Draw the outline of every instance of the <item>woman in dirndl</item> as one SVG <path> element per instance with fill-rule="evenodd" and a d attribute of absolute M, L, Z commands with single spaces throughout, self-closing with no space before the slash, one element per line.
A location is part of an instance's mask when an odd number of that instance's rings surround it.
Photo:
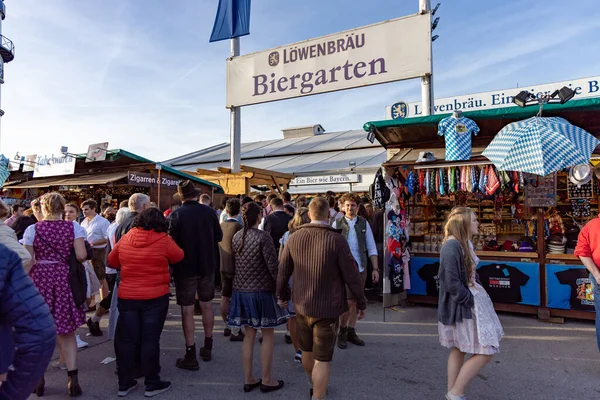
<path fill-rule="evenodd" d="M 77 360 L 77 345 L 75 332 L 85 321 L 85 315 L 83 307 L 76 307 L 71 289 L 68 259 L 73 248 L 78 261 L 83 262 L 87 257 L 83 233 L 77 230 L 73 221 L 64 221 L 65 199 L 59 193 L 53 192 L 44 195 L 41 200 L 41 211 L 43 219 L 28 227 L 24 234 L 23 240 L 25 247 L 30 253 L 35 262 L 30 272 L 30 276 L 42 296 L 48 305 L 55 321 L 58 338 L 57 342 L 60 352 L 66 363 L 68 379 L 68 392 L 71 397 L 81 396 L 82 392 L 78 379 Z M 44 380 L 36 390 L 39 395 L 44 393 Z"/>
<path fill-rule="evenodd" d="M 245 378 L 244 383 L 244 392 L 249 392 L 259 387 L 262 392 L 271 392 L 282 388 L 285 382 L 272 378 L 272 373 L 274 338 L 274 328 L 287 322 L 289 314 L 287 310 L 279 307 L 275 294 L 278 268 L 278 258 L 273 241 L 269 233 L 258 229 L 262 210 L 258 204 L 252 202 L 244 205 L 242 209 L 244 228 L 235 234 L 232 241 L 233 259 L 233 271 L 232 294 L 228 316 L 230 326 L 238 327 L 245 326 L 245 335 L 242 347 L 242 359 Z M 253 355 L 254 343 L 258 329 L 262 330 L 263 340 L 261 347 L 261 359 L 262 379 L 256 379 L 253 374 Z"/>
<path fill-rule="evenodd" d="M 504 333 L 489 296 L 478 281 L 476 270 L 479 260 L 475 254 L 471 240 L 473 236 L 478 234 L 478 221 L 472 210 L 467 207 L 456 207 L 451 211 L 445 226 L 445 238 L 440 254 L 438 320 L 439 339 L 442 346 L 451 349 L 448 361 L 448 381 L 446 399 L 451 400 L 464 400 L 466 389 L 472 380 L 491 359 L 492 355 L 499 352 L 499 343 Z M 473 354 L 465 363 L 466 353 Z"/>

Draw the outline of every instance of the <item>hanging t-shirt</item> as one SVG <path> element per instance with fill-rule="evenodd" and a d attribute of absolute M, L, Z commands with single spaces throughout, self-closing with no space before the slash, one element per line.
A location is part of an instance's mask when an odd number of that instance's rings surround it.
<path fill-rule="evenodd" d="M 474 121 L 465 117 L 456 118 L 452 116 L 441 120 L 438 125 L 438 136 L 445 136 L 445 141 L 446 153 L 445 160 L 449 161 L 466 160 L 470 160 L 472 144 L 471 134 L 477 135 L 480 129 Z"/>
<path fill-rule="evenodd" d="M 417 272 L 419 276 L 426 284 L 426 295 L 438 297 L 439 295 L 439 262 L 433 262 L 435 263 L 425 265 L 421 268 Z"/>
<path fill-rule="evenodd" d="M 522 302 L 521 287 L 527 283 L 530 277 L 517 268 L 506 264 L 487 264 L 476 270 L 482 285 L 489 295 L 493 302 L 506 303 L 518 303 Z"/>
<path fill-rule="evenodd" d="M 593 287 L 589 276 L 589 272 L 584 268 L 571 268 L 566 270 L 555 273 L 560 283 L 564 285 L 569 285 L 571 289 L 570 301 L 571 309 L 590 311 L 595 311 L 594 302 Z"/>

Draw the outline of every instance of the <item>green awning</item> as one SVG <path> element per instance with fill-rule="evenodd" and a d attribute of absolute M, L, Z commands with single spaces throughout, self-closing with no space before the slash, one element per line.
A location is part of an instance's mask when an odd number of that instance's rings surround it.
<path fill-rule="evenodd" d="M 115 158 L 120 155 L 140 162 L 145 163 L 160 165 L 162 170 L 173 174 L 183 179 L 190 180 L 193 182 L 198 183 L 216 188 L 214 193 L 219 194 L 225 194 L 221 186 L 212 182 L 193 176 L 170 167 L 145 158 L 125 150 L 121 149 L 115 149 L 113 150 L 107 150 L 107 158 Z M 78 159 L 85 159 L 88 154 L 82 154 L 77 156 Z"/>
<path fill-rule="evenodd" d="M 450 113 L 394 120 L 371 121 L 364 124 L 363 129 L 367 132 L 374 131 L 376 139 L 385 147 L 399 147 L 428 148 L 437 134 L 437 124 L 443 119 L 451 115 Z M 572 100 L 564 104 L 546 104 L 543 109 L 543 116 L 561 116 L 567 119 L 571 123 L 580 127 L 595 135 L 599 133 L 598 129 L 599 125 L 600 112 L 596 118 L 590 118 L 590 112 L 600 111 L 600 98 L 590 98 L 588 99 Z M 539 110 L 539 106 L 529 106 L 524 108 L 513 106 L 493 109 L 464 112 L 463 116 L 474 120 L 479 126 L 486 137 L 492 137 L 503 127 L 509 123 L 535 116 Z"/>

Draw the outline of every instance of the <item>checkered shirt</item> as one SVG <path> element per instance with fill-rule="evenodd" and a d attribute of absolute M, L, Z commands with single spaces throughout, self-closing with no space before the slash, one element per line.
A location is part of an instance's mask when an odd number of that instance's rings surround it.
<path fill-rule="evenodd" d="M 445 160 L 449 161 L 466 160 L 470 160 L 472 143 L 471 134 L 477 135 L 480 129 L 474 121 L 465 117 L 456 118 L 451 116 L 443 119 L 439 122 L 438 129 L 438 136 L 445 136 L 446 146 L 446 155 Z"/>

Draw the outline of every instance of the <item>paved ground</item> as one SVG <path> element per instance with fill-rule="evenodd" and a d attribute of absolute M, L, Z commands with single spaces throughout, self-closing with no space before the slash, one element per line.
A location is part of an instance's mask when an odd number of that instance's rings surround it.
<path fill-rule="evenodd" d="M 447 351 L 438 345 L 435 308 L 421 306 L 385 311 L 387 322 L 383 322 L 383 312 L 380 303 L 370 304 L 367 319 L 359 323 L 358 331 L 368 344 L 362 348 L 351 346 L 345 351 L 336 349 L 328 399 L 444 399 Z M 593 323 L 570 321 L 561 326 L 538 322 L 533 316 L 500 315 L 507 337 L 502 341 L 501 352 L 474 382 L 468 393 L 470 399 L 600 399 L 600 360 L 596 346 Z M 222 335 L 222 322 L 218 321 L 212 362 L 201 364 L 200 372 L 179 371 L 175 366 L 175 359 L 183 354 L 183 339 L 178 309 L 173 302 L 171 308 L 172 317 L 168 318 L 162 338 L 162 376 L 173 382 L 174 390 L 156 398 L 165 399 L 197 398 L 202 399 L 309 399 L 308 389 L 302 367 L 293 361 L 293 347 L 284 343 L 282 329 L 276 335 L 274 377 L 285 380 L 285 388 L 275 393 L 263 394 L 258 391 L 247 394 L 242 392 L 243 376 L 241 362 L 241 344 L 229 342 Z M 85 399 L 103 399 L 116 396 L 117 380 L 114 374 L 115 364 L 104 365 L 99 362 L 108 356 L 114 356 L 113 345 L 102 338 L 85 337 L 86 330 L 80 329 L 79 333 L 91 346 L 79 353 L 80 377 Z M 51 367 L 46 376 L 46 399 L 66 398 L 66 373 Z M 143 399 L 143 390 L 139 387 L 129 398 Z M 107 319 L 101 327 L 106 330 Z M 201 317 L 196 317 L 199 327 Z M 254 364 L 259 372 L 258 361 Z"/>

